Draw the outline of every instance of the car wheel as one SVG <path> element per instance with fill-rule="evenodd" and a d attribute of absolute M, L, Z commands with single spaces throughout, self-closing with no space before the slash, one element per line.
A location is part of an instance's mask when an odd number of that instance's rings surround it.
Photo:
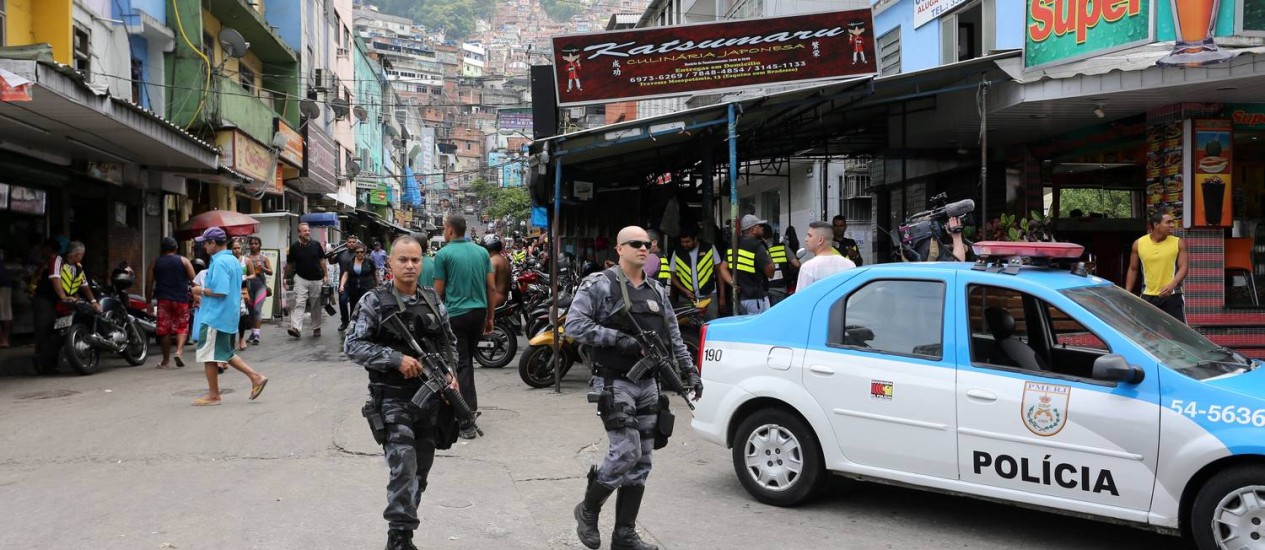
<path fill-rule="evenodd" d="M 742 422 L 735 436 L 732 454 L 735 471 L 743 487 L 760 502 L 777 506 L 793 506 L 803 503 L 812 495 L 824 477 L 823 459 L 816 437 L 800 418 L 783 409 L 767 409 L 756 412 Z"/>
<path fill-rule="evenodd" d="M 1197 547 L 1202 550 L 1214 550 L 1220 548 L 1265 548 L 1265 466 L 1250 465 L 1237 467 L 1218 473 L 1206 482 L 1197 495 L 1187 519 L 1188 533 Z"/>

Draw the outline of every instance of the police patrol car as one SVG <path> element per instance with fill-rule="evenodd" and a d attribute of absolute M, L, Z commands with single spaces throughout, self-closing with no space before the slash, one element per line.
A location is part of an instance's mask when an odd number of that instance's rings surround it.
<path fill-rule="evenodd" d="M 978 263 L 889 264 L 846 270 L 806 288 L 760 316 L 719 319 L 706 325 L 701 346 L 702 375 L 707 389 L 691 425 L 706 439 L 731 448 L 735 471 L 745 489 L 761 502 L 787 507 L 805 501 L 828 473 L 973 496 L 1188 535 L 1202 548 L 1265 548 L 1265 370 L 1261 364 L 1218 345 L 1110 282 L 1074 269 L 1022 265 L 1015 255 L 1028 255 L 1030 264 L 1080 256 L 1081 247 L 1062 243 L 977 243 Z"/>

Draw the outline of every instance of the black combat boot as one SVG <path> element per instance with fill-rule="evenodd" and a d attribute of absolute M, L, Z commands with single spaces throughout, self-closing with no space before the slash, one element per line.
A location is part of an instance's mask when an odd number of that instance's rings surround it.
<path fill-rule="evenodd" d="M 413 535 L 413 530 L 395 529 L 390 529 L 388 535 L 386 550 L 418 550 L 412 541 Z"/>
<path fill-rule="evenodd" d="M 644 486 L 624 486 L 619 489 L 616 502 L 616 514 L 615 527 L 612 537 L 611 550 L 658 550 L 657 546 L 643 542 L 639 537 L 636 531 L 635 525 L 645 488 Z"/>
<path fill-rule="evenodd" d="M 583 501 L 577 504 L 574 510 L 574 514 L 577 521 L 577 535 L 582 544 L 588 548 L 595 550 L 599 548 L 601 543 L 598 521 L 601 508 L 614 491 L 596 481 L 596 467 L 591 467 L 588 476 L 588 484 Z"/>

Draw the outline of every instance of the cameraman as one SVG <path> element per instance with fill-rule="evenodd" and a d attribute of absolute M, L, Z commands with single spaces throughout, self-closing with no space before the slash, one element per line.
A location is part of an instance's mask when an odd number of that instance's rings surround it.
<path fill-rule="evenodd" d="M 348 234 L 341 248 L 341 252 L 326 254 L 326 260 L 329 265 L 335 265 L 340 267 L 340 271 L 346 266 L 355 261 L 356 250 L 362 246 L 355 235 Z M 339 290 L 339 305 L 340 321 L 339 332 L 345 331 L 349 323 L 350 297 L 349 293 Z M 341 273 L 336 276 L 341 277 Z"/>
<path fill-rule="evenodd" d="M 963 227 L 961 221 L 956 217 L 950 217 L 945 227 L 950 239 L 948 246 L 939 239 L 933 239 L 932 246 L 939 249 L 937 254 L 934 253 L 928 257 L 935 257 L 937 261 L 966 261 L 967 257 L 967 247 L 962 232 Z"/>

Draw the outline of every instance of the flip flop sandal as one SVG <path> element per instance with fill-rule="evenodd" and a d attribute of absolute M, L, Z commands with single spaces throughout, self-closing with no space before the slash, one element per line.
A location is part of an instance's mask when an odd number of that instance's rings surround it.
<path fill-rule="evenodd" d="M 213 400 L 206 398 L 198 398 L 193 401 L 192 406 L 217 406 L 221 404 L 221 400 Z"/>
<path fill-rule="evenodd" d="M 176 368 L 181 368 L 185 367 L 185 364 L 182 358 L 178 356 L 173 357 L 175 364 Z"/>
<path fill-rule="evenodd" d="M 268 383 L 269 379 L 265 378 L 264 380 L 257 385 L 253 385 L 249 399 L 254 400 L 260 395 Z"/>

